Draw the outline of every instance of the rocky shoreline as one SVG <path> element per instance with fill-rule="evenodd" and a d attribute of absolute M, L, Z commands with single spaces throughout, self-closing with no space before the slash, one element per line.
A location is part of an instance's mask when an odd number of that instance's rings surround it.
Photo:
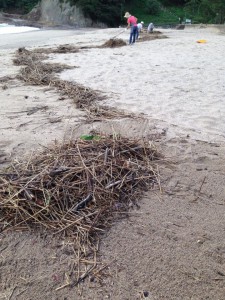
<path fill-rule="evenodd" d="M 43 24 L 40 23 L 35 20 L 30 20 L 32 19 L 28 18 L 28 15 L 11 14 L 5 13 L 0 13 L 0 23 L 6 23 L 10 25 L 21 26 L 25 26 L 36 27 L 40 28 L 43 27 Z"/>
<path fill-rule="evenodd" d="M 61 29 L 59 30 L 65 29 L 69 30 L 70 29 L 74 29 L 74 26 L 68 25 L 59 25 L 49 24 L 46 22 L 41 22 L 33 19 L 27 15 L 12 14 L 4 13 L 0 13 L 0 24 L 3 23 L 7 23 L 8 25 L 21 26 L 25 26 L 38 28 L 43 29 Z"/>

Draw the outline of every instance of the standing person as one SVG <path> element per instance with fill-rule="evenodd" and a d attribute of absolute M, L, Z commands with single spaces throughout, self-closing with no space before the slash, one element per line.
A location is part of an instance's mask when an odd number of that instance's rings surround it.
<path fill-rule="evenodd" d="M 151 22 L 148 26 L 147 32 L 150 33 L 152 33 L 154 28 L 154 24 L 152 23 Z"/>
<path fill-rule="evenodd" d="M 135 41 L 137 33 L 138 28 L 137 27 L 137 19 L 134 15 L 133 17 L 129 12 L 126 12 L 124 17 L 127 18 L 127 25 L 128 23 L 127 29 L 130 28 L 130 35 L 129 44 L 135 43 Z"/>
<path fill-rule="evenodd" d="M 142 30 L 144 22 L 142 20 L 141 22 L 137 24 L 138 29 L 137 32 L 136 39 L 138 39 L 139 35 Z"/>

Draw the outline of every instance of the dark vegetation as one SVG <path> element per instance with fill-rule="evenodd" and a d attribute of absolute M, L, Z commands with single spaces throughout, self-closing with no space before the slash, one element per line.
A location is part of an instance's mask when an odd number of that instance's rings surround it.
<path fill-rule="evenodd" d="M 11 13 L 17 13 L 22 14 L 27 13 L 40 1 L 38 0 L 0 0 L 0 10 L 2 10 Z"/>
<path fill-rule="evenodd" d="M 125 21 L 123 17 L 125 11 L 129 11 L 138 17 L 139 21 L 142 20 L 146 23 L 151 22 L 162 24 L 179 23 L 179 17 L 182 22 L 187 18 L 192 20 L 195 23 L 214 23 L 223 24 L 225 21 L 225 0 L 145 0 L 67 0 L 72 4 L 81 7 L 85 15 L 90 17 L 95 21 L 103 22 L 111 26 L 117 26 Z M 0 10 L 9 12 L 26 13 L 40 1 L 36 0 L 0 0 Z"/>

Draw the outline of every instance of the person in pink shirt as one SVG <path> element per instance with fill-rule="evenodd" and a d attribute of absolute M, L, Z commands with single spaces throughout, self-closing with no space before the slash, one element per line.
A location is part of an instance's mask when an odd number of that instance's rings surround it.
<path fill-rule="evenodd" d="M 135 43 L 136 38 L 138 29 L 137 24 L 137 19 L 134 15 L 133 17 L 129 12 L 126 12 L 124 17 L 127 18 L 127 25 L 128 23 L 127 29 L 130 28 L 130 36 L 129 43 L 130 45 L 134 43 Z"/>

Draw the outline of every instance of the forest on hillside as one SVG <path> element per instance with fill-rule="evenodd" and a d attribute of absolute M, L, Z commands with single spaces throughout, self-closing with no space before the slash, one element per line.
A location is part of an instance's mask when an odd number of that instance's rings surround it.
<path fill-rule="evenodd" d="M 160 22 L 167 22 L 167 19 L 163 19 L 162 16 L 173 11 L 174 19 L 178 20 L 178 16 L 183 20 L 186 16 L 196 23 L 215 23 L 224 24 L 225 20 L 225 0 L 151 0 L 67 0 L 73 5 L 79 6 L 83 11 L 85 15 L 95 20 L 101 21 L 111 26 L 117 26 L 123 19 L 124 12 L 128 10 L 134 13 L 137 12 L 140 17 L 144 20 L 149 16 L 154 19 L 154 15 L 159 17 L 155 20 L 163 20 Z M 30 11 L 40 0 L 0 0 L 0 10 L 8 12 L 15 12 L 24 14 Z"/>

